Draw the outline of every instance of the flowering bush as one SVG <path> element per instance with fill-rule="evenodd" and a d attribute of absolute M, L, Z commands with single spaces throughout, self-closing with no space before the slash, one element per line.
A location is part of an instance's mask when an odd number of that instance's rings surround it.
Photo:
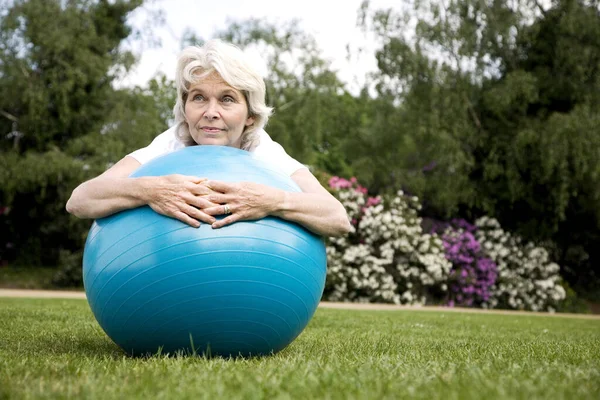
<path fill-rule="evenodd" d="M 358 184 L 355 178 L 348 180 L 334 177 L 329 180 L 330 188 L 346 208 L 354 230 L 351 234 L 345 237 L 328 239 L 328 272 L 324 298 L 332 301 L 389 302 L 400 304 L 420 304 L 446 301 L 450 305 L 510 308 L 538 311 L 544 310 L 553 311 L 557 304 L 565 298 L 565 291 L 560 284 L 559 266 L 549 261 L 548 251 L 529 243 L 523 244 L 520 238 L 503 231 L 497 221 L 486 217 L 479 219 L 473 226 L 462 219 L 436 225 L 430 234 L 424 234 L 418 214 L 421 207 L 416 197 L 407 196 L 400 190 L 393 198 L 369 197 L 366 189 Z"/>
<path fill-rule="evenodd" d="M 328 263 L 328 276 L 324 297 L 333 301 L 390 302 L 400 304 L 423 304 L 429 301 L 443 298 L 447 289 L 446 284 L 451 265 L 445 257 L 441 239 L 435 234 L 424 234 L 421 225 L 421 220 L 417 214 L 420 207 L 417 197 L 409 197 L 400 191 L 387 203 L 380 197 L 368 197 L 366 189 L 360 186 L 354 178 L 350 180 L 333 177 L 329 183 L 338 198 L 346 208 L 355 231 L 346 237 L 331 238 L 327 247 Z"/>
<path fill-rule="evenodd" d="M 520 238 L 502 230 L 497 220 L 486 217 L 476 220 L 477 231 L 475 237 L 481 243 L 486 254 L 496 263 L 498 275 L 496 282 L 492 287 L 492 293 L 489 306 L 495 307 L 530 310 L 535 311 L 554 311 L 557 303 L 565 298 L 565 289 L 560 285 L 559 266 L 549 260 L 549 254 L 544 248 L 538 247 L 531 243 L 523 244 Z"/>
<path fill-rule="evenodd" d="M 445 229 L 442 237 L 446 257 L 453 265 L 449 275 L 449 282 L 448 305 L 473 306 L 487 306 L 492 294 L 491 289 L 496 281 L 497 273 L 496 264 L 483 253 L 481 246 L 474 235 L 476 227 L 463 220 L 457 220 Z"/>

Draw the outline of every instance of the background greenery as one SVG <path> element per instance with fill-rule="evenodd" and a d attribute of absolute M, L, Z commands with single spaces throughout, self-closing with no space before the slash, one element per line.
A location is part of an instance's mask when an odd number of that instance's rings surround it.
<path fill-rule="evenodd" d="M 350 93 L 325 60 L 313 38 L 298 29 L 294 21 L 275 24 L 260 20 L 235 21 L 214 35 L 244 46 L 258 46 L 268 63 L 268 101 L 277 111 L 266 129 L 293 156 L 312 167 L 318 175 L 354 176 L 375 195 L 403 189 L 424 201 L 423 216 L 434 219 L 466 218 L 470 221 L 483 214 L 497 218 L 503 226 L 549 249 L 570 287 L 582 297 L 600 298 L 600 6 L 598 0 L 564 0 L 541 3 L 531 0 L 452 0 L 444 1 L 406 1 L 400 11 L 372 8 L 366 0 L 358 12 L 359 26 L 377 37 L 377 69 L 359 94 Z M 74 186 L 106 169 L 130 151 L 143 146 L 168 126 L 174 99 L 174 83 L 159 75 L 143 87 L 117 88 L 115 82 L 129 72 L 137 57 L 121 45 L 127 38 L 144 36 L 127 25 L 127 15 L 144 4 L 143 0 L 0 0 L 0 258 L 5 265 L 48 266 L 58 270 L 53 283 L 67 285 L 79 282 L 81 251 L 90 223 L 70 217 L 63 208 Z M 203 41 L 191 32 L 182 45 Z"/>

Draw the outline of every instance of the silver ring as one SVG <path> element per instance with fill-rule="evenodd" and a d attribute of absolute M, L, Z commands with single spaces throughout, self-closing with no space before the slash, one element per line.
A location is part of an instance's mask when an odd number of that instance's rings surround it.
<path fill-rule="evenodd" d="M 231 212 L 231 211 L 228 204 L 224 204 L 224 213 L 226 214 L 230 214 Z"/>

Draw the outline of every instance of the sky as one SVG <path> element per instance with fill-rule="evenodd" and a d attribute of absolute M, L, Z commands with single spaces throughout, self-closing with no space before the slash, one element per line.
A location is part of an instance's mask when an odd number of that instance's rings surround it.
<path fill-rule="evenodd" d="M 157 73 L 162 72 L 173 80 L 177 55 L 180 50 L 181 38 L 186 29 L 194 31 L 196 35 L 205 39 L 210 39 L 216 31 L 225 29 L 231 20 L 239 21 L 250 18 L 262 18 L 274 23 L 280 23 L 294 19 L 299 19 L 300 28 L 314 37 L 322 51 L 322 56 L 331 62 L 332 69 L 336 70 L 340 79 L 347 84 L 349 90 L 354 91 L 361 87 L 367 73 L 375 69 L 374 49 L 375 45 L 373 38 L 356 27 L 357 13 L 363 0 L 301 0 L 297 1 L 257 0 L 248 1 L 238 0 L 150 0 L 150 2 L 134 12 L 129 19 L 129 23 L 136 28 L 148 27 L 149 15 L 162 9 L 165 23 L 151 28 L 153 35 L 160 40 L 160 47 L 150 47 L 133 42 L 130 47 L 141 59 L 130 75 L 119 83 L 126 86 L 135 85 L 143 85 Z M 385 8 L 395 8 L 401 0 L 370 0 L 370 7 L 374 9 Z M 367 50 L 360 56 L 347 61 L 347 44 L 353 49 L 361 47 Z"/>

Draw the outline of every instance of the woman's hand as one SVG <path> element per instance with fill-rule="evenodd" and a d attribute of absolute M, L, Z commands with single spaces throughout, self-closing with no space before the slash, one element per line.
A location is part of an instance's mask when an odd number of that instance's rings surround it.
<path fill-rule="evenodd" d="M 220 228 L 238 221 L 247 220 L 257 220 L 269 215 L 298 223 L 315 233 L 324 236 L 341 236 L 352 231 L 348 216 L 342 204 L 326 190 L 312 174 L 306 169 L 302 169 L 292 174 L 292 179 L 303 192 L 288 192 L 264 185 L 250 182 L 228 183 L 220 181 L 203 181 L 199 184 L 213 192 L 201 196 L 212 205 L 208 207 L 198 205 L 207 216 L 227 215 L 223 219 L 215 221 L 211 224 L 213 228 Z"/>
<path fill-rule="evenodd" d="M 147 203 L 154 211 L 167 216 L 175 218 L 193 227 L 199 227 L 201 221 L 211 225 L 217 220 L 205 211 L 218 207 L 222 207 L 206 198 L 215 192 L 206 186 L 207 179 L 197 177 L 174 174 L 153 178 L 157 180 L 149 188 L 147 194 Z"/>
<path fill-rule="evenodd" d="M 203 197 L 208 201 L 217 205 L 203 209 L 204 213 L 212 216 L 216 215 L 231 214 L 226 217 L 212 224 L 212 228 L 219 228 L 241 220 L 256 220 L 275 213 L 283 206 L 286 198 L 286 192 L 264 185 L 251 182 L 229 183 L 218 181 L 207 181 L 202 184 L 214 192 Z"/>

